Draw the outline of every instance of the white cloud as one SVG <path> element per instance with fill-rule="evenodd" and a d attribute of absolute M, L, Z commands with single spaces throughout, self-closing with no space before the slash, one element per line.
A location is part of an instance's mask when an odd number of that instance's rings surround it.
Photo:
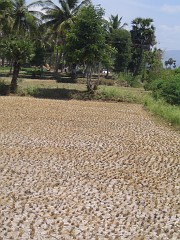
<path fill-rule="evenodd" d="M 168 5 L 166 4 L 162 6 L 161 9 L 162 12 L 171 13 L 180 13 L 180 5 Z"/>

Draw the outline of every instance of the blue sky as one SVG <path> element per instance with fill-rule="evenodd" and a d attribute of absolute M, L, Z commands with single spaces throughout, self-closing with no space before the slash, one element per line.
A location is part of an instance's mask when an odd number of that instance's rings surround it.
<path fill-rule="evenodd" d="M 113 15 L 119 14 L 118 15 L 123 17 L 122 21 L 128 23 L 128 28 L 131 28 L 131 22 L 135 17 L 152 18 L 154 21 L 154 25 L 156 28 L 156 33 L 157 47 L 159 47 L 163 50 L 180 50 L 180 0 L 94 0 L 92 1 L 94 5 L 100 4 L 105 10 L 107 18 L 112 14 Z"/>
<path fill-rule="evenodd" d="M 180 50 L 180 0 L 92 0 L 94 5 L 101 5 L 101 7 L 105 9 L 105 18 L 109 18 L 111 14 L 114 15 L 118 14 L 122 18 L 122 22 L 128 23 L 127 29 L 131 29 L 131 22 L 135 17 L 152 18 L 154 21 L 154 25 L 156 29 L 156 33 L 157 47 L 163 50 Z M 58 2 L 58 0 L 54 0 L 54 4 Z M 28 2 L 33 2 L 29 0 Z"/>

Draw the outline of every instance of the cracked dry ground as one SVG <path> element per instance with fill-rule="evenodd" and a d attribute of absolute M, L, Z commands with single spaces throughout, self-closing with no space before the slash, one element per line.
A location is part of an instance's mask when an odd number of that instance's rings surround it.
<path fill-rule="evenodd" d="M 0 239 L 21 239 L 25 240 L 32 239 L 86 240 L 126 239 L 130 240 L 143 239 L 180 239 L 178 235 L 178 222 L 179 218 L 178 207 L 178 168 L 180 140 L 180 134 L 166 127 L 155 124 L 149 115 L 144 111 L 142 106 L 133 104 L 51 100 L 16 97 L 0 97 L 0 217 Z"/>

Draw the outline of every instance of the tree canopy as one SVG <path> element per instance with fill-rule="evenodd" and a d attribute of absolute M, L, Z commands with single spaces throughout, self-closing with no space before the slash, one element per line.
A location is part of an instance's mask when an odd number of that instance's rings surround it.
<path fill-rule="evenodd" d="M 153 68 L 156 57 L 158 53 L 153 53 L 155 43 L 155 29 L 152 18 L 137 18 L 132 21 L 131 31 L 124 28 L 128 25 L 122 22 L 122 18 L 118 14 L 110 16 L 109 21 L 104 19 L 104 10 L 99 6 L 94 6 L 90 0 L 60 0 L 56 2 L 52 0 L 36 1 L 28 5 L 26 0 L 0 0 L 0 58 L 7 61 L 15 67 L 19 68 L 15 73 L 19 72 L 22 63 L 29 61 L 37 66 L 45 64 L 45 60 L 49 64 L 53 66 L 55 72 L 57 73 L 61 65 L 61 71 L 65 68 L 75 72 L 77 66 L 83 66 L 87 77 L 87 81 L 88 89 L 92 89 L 91 77 L 93 70 L 96 72 L 103 68 L 110 69 L 116 72 L 129 73 L 135 76 L 139 74 L 143 74 L 148 64 Z M 16 47 L 20 43 L 20 48 L 19 58 L 15 57 Z M 11 82 L 17 82 L 18 73 L 15 78 L 14 74 Z M 35 6 L 41 7 L 41 11 L 35 10 Z M 29 49 L 24 42 L 23 39 L 29 43 Z M 6 47 L 11 45 L 8 52 Z M 165 65 L 170 67 L 170 63 Z"/>

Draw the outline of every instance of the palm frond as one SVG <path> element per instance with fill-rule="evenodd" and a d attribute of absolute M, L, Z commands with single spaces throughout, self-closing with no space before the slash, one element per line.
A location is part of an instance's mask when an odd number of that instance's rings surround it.
<path fill-rule="evenodd" d="M 83 0 L 80 4 L 75 7 L 73 11 L 75 15 L 82 7 L 92 4 L 91 0 Z"/>

